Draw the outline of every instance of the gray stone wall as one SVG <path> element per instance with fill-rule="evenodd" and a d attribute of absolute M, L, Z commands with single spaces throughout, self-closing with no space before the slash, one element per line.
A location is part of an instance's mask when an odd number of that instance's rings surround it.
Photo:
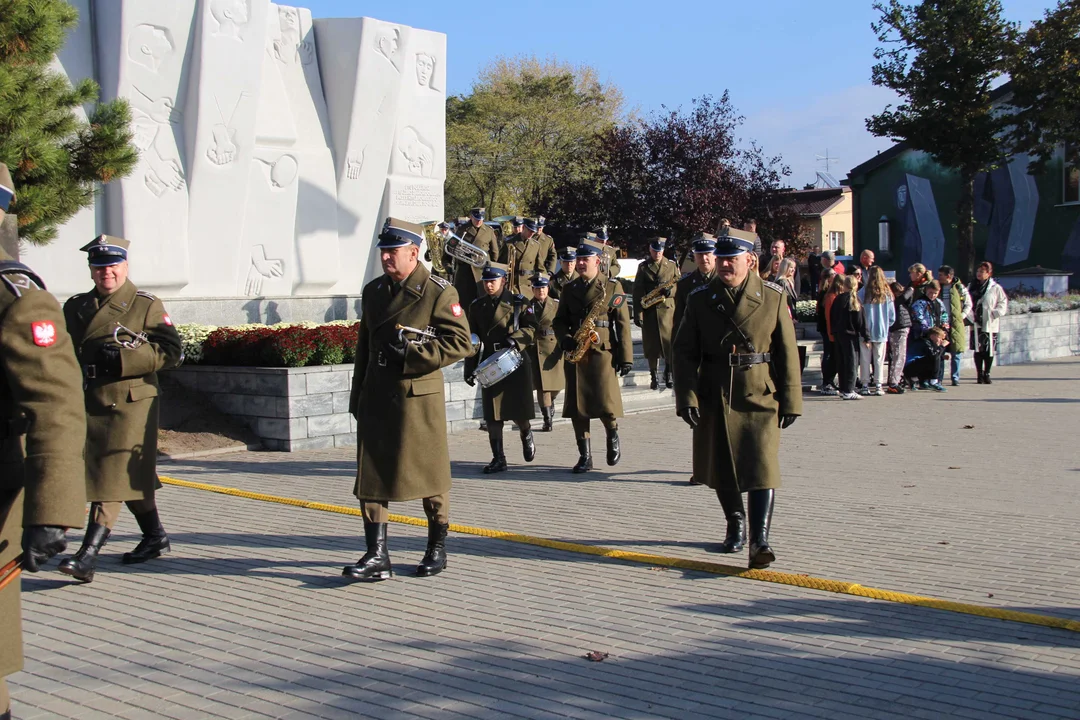
<path fill-rule="evenodd" d="M 1080 310 L 1058 312 L 1010 315 L 1001 319 L 995 365 L 1010 365 L 1080 355 Z M 962 362 L 962 368 L 974 369 L 971 342 Z"/>
<path fill-rule="evenodd" d="M 179 324 L 195 323 L 218 326 L 254 323 L 271 325 L 281 322 L 311 322 L 320 323 L 338 320 L 355 320 L 359 318 L 360 296 L 342 296 L 263 297 L 255 298 L 185 298 L 163 299 L 173 321 Z"/>

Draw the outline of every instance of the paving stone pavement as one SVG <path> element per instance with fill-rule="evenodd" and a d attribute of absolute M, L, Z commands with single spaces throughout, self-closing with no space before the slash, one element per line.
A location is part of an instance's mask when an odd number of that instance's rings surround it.
<path fill-rule="evenodd" d="M 391 524 L 390 547 L 398 577 L 376 585 L 346 585 L 339 571 L 363 552 L 359 518 L 167 486 L 159 499 L 175 552 L 160 561 L 124 568 L 118 557 L 138 539 L 132 517 L 123 516 L 92 585 L 74 586 L 52 569 L 24 580 L 27 668 L 11 679 L 16 718 L 335 718 L 1080 717 L 1080 634 L 763 582 L 652 567 L 468 535 L 450 535 L 450 569 L 434 579 L 410 576 L 424 549 L 424 529 Z M 966 602 L 1080 619 L 1080 456 L 1077 452 L 1080 358 L 1002 368 L 991 387 L 966 382 L 943 395 L 925 392 L 850 402 L 807 396 L 805 416 L 784 434 L 781 457 L 786 487 L 779 491 L 773 538 L 780 559 L 772 568 Z M 746 558 L 710 553 L 725 527 L 715 497 L 705 488 L 689 486 L 689 434 L 681 422 L 666 410 L 623 420 L 623 462 L 579 477 L 568 472 L 577 455 L 568 426 L 538 436 L 538 460 L 525 466 L 508 431 L 511 471 L 491 478 L 478 472 L 490 455 L 484 433 L 453 436 L 453 522 L 625 549 L 742 565 Z M 353 451 L 242 453 L 161 465 L 165 476 L 352 506 Z M 422 516 L 418 502 L 393 505 L 393 511 Z M 611 653 L 603 663 L 583 659 L 592 650 Z"/>

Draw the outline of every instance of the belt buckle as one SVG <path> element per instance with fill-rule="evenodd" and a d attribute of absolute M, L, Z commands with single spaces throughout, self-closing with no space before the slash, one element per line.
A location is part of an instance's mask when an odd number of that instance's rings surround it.
<path fill-rule="evenodd" d="M 383 352 L 379 351 L 377 355 L 377 365 L 380 367 L 387 367 L 387 361 L 385 356 Z"/>
<path fill-rule="evenodd" d="M 97 379 L 96 365 L 92 364 L 84 366 L 84 372 L 86 379 Z"/>

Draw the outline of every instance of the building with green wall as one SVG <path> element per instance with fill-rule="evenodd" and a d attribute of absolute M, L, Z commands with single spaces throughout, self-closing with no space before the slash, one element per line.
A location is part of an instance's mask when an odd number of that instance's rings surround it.
<path fill-rule="evenodd" d="M 956 206 L 960 190 L 959 174 L 935 163 L 929 155 L 900 143 L 852 169 L 843 183 L 853 189 L 853 223 L 855 255 L 867 248 L 875 251 L 878 263 L 888 270 L 896 270 L 899 278 L 907 278 L 902 271 L 917 261 L 934 270 L 942 264 L 957 265 Z M 1008 163 L 977 178 L 975 188 L 975 245 L 977 261 L 990 260 L 998 273 L 1016 269 L 1035 267 L 1072 271 L 1070 287 L 1080 287 L 1080 166 L 1064 162 L 1065 153 L 1060 149 L 1041 174 L 1033 176 L 1026 171 L 1029 159 L 1025 154 L 1010 158 Z"/>

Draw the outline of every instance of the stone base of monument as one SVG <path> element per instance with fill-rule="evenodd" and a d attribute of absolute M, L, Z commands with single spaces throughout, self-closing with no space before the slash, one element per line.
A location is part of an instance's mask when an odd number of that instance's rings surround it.
<path fill-rule="evenodd" d="M 204 325 L 223 326 L 253 323 L 271 325 L 281 322 L 308 322 L 321 323 L 339 320 L 358 320 L 360 311 L 360 296 L 329 295 L 323 296 L 269 297 L 245 298 L 163 298 L 172 319 L 179 324 L 195 323 Z"/>

